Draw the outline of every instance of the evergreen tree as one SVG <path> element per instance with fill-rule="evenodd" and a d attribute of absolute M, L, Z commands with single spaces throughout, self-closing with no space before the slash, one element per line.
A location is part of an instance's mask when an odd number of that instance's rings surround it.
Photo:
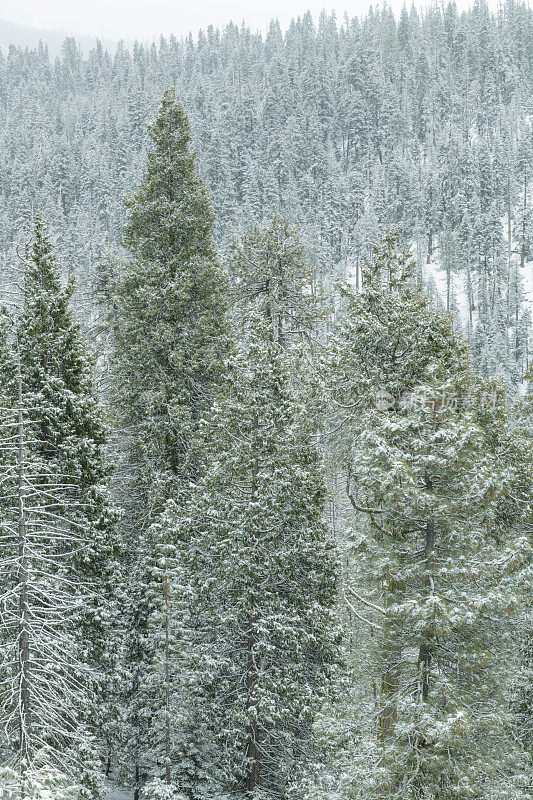
<path fill-rule="evenodd" d="M 512 468 L 502 456 L 505 421 L 500 390 L 477 380 L 470 371 L 465 348 L 454 333 L 449 318 L 434 311 L 413 280 L 413 265 L 406 254 L 398 254 L 390 235 L 364 274 L 363 294 L 348 297 L 347 319 L 340 335 L 336 376 L 341 378 L 335 390 L 340 405 L 351 407 L 351 416 L 346 422 L 346 494 L 357 516 L 352 540 L 362 565 L 344 587 L 360 619 L 366 615 L 381 637 L 376 659 L 378 681 L 374 745 L 361 748 L 366 760 L 373 752 L 374 769 L 360 762 L 354 773 L 364 782 L 365 797 L 526 797 L 518 784 L 510 795 L 507 781 L 524 779 L 525 755 L 513 744 L 506 707 L 505 676 L 511 665 L 502 657 L 508 629 L 501 618 L 517 609 L 518 595 L 505 576 L 528 559 L 528 539 L 518 531 L 516 516 L 509 520 L 503 512 Z M 357 585 L 371 575 L 374 583 L 371 596 Z"/>
<path fill-rule="evenodd" d="M 150 529 L 170 498 L 187 497 L 189 482 L 202 476 L 203 458 L 200 422 L 210 406 L 212 393 L 220 379 L 228 342 L 225 324 L 224 279 L 220 276 L 211 235 L 213 218 L 205 188 L 195 171 L 195 155 L 190 152 L 189 124 L 181 106 L 176 101 L 173 88 L 165 91 L 156 120 L 149 128 L 152 147 L 148 154 L 145 178 L 128 204 L 129 218 L 124 231 L 124 242 L 130 255 L 116 292 L 111 315 L 115 339 L 114 370 L 120 420 L 129 457 L 120 490 L 125 504 L 124 530 L 130 557 L 125 595 L 129 598 L 125 669 L 129 682 L 127 697 L 129 728 L 125 735 L 135 765 L 137 794 L 153 750 L 151 738 L 150 689 L 145 682 L 144 669 L 158 657 L 152 625 L 165 624 L 163 616 L 154 614 L 154 579 L 150 558 L 153 544 Z"/>
<path fill-rule="evenodd" d="M 209 767 L 206 797 L 272 798 L 284 795 L 314 756 L 312 725 L 314 717 L 326 692 L 338 644 L 334 608 L 336 600 L 336 561 L 333 544 L 323 520 L 325 489 L 319 458 L 313 442 L 313 425 L 291 387 L 283 350 L 271 339 L 269 323 L 254 312 L 247 330 L 247 342 L 230 361 L 227 393 L 214 410 L 208 429 L 213 451 L 211 467 L 184 510 L 175 506 L 166 513 L 167 538 L 188 542 L 182 550 L 181 573 L 189 575 L 193 625 L 190 633 L 187 659 L 209 743 Z"/>
<path fill-rule="evenodd" d="M 226 349 L 224 283 L 218 269 L 211 233 L 213 218 L 205 188 L 195 171 L 195 155 L 189 151 L 190 141 L 189 124 L 181 106 L 176 102 L 173 88 L 165 92 L 155 123 L 149 129 L 152 147 L 148 155 L 146 173 L 140 187 L 128 203 L 129 219 L 124 230 L 124 243 L 130 255 L 117 291 L 113 312 L 115 347 L 116 382 L 123 422 L 134 434 L 132 440 L 137 464 L 136 479 L 149 499 L 149 509 L 159 506 L 178 485 L 197 473 L 200 468 L 195 432 L 204 409 L 209 406 L 211 390 L 220 376 L 222 358 Z"/>
<path fill-rule="evenodd" d="M 92 724 L 101 718 L 98 708 L 107 693 L 103 670 L 110 665 L 112 642 L 113 517 L 106 493 L 107 471 L 103 455 L 105 434 L 80 334 L 68 306 L 70 291 L 62 288 L 52 246 L 42 219 L 37 218 L 24 272 L 24 302 L 13 333 L 4 336 L 2 358 L 4 425 L 2 447 L 4 474 L 1 503 L 3 510 L 2 561 L 4 569 L 2 630 L 4 670 L 1 695 L 2 749 L 7 763 L 15 763 L 23 797 L 37 797 L 54 780 L 58 796 L 77 787 L 80 797 L 98 797 L 101 790 Z"/>
<path fill-rule="evenodd" d="M 276 215 L 270 224 L 261 229 L 257 227 L 245 234 L 240 242 L 234 245 L 230 265 L 239 306 L 241 320 L 245 319 L 248 310 L 257 306 L 258 302 L 270 326 L 273 338 L 283 348 L 296 339 L 308 337 L 316 326 L 319 312 L 315 275 L 304 254 L 304 250 L 296 230 Z"/>
<path fill-rule="evenodd" d="M 512 644 L 513 652 L 516 652 L 519 668 L 517 674 L 513 676 L 510 688 L 511 698 L 511 706 L 515 719 L 516 736 L 533 761 L 533 604 L 530 590 L 533 572 L 533 558 L 529 557 L 517 574 L 513 574 L 511 586 L 518 594 L 521 600 L 520 611 L 514 629 Z M 522 404 L 515 409 L 517 420 L 506 438 L 505 445 L 505 457 L 512 466 L 512 481 L 508 481 L 504 511 L 507 524 L 519 525 L 522 532 L 529 537 L 530 544 L 533 550 L 533 510 L 530 503 L 532 488 L 531 465 L 533 457 L 532 421 L 533 423 L 531 395 L 529 395 Z"/>

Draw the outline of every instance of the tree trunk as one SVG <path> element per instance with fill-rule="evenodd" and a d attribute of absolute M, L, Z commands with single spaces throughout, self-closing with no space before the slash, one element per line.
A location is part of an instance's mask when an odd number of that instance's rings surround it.
<path fill-rule="evenodd" d="M 520 359 L 520 333 L 518 327 L 518 323 L 520 319 L 520 299 L 518 291 L 519 281 L 518 268 L 515 274 L 515 359 L 517 366 Z M 522 244 L 522 258 L 524 255 L 524 247 Z"/>
<path fill-rule="evenodd" d="M 527 200 L 527 178 L 524 174 L 524 191 L 523 195 L 522 234 L 522 240 L 521 253 L 520 264 L 522 270 L 525 264 L 526 250 L 526 222 Z"/>
<path fill-rule="evenodd" d="M 165 606 L 165 780 L 168 786 L 171 782 L 171 763 L 170 759 L 171 741 L 170 718 L 170 586 L 167 578 L 163 586 L 163 590 Z"/>
<path fill-rule="evenodd" d="M 27 539 L 25 497 L 25 446 L 21 368 L 19 355 L 18 368 L 18 484 L 17 490 L 18 498 L 18 574 L 19 596 L 19 635 L 18 668 L 20 679 L 19 739 L 21 774 L 23 785 L 26 771 L 31 759 L 31 704 L 30 681 L 30 639 L 28 625 L 28 580 Z"/>
<path fill-rule="evenodd" d="M 255 661 L 255 652 L 256 638 L 255 627 L 257 623 L 257 611 L 252 608 L 248 621 L 246 686 L 247 694 L 247 714 L 252 717 L 248 730 L 248 739 L 246 754 L 250 763 L 246 778 L 246 788 L 248 796 L 252 797 L 260 781 L 261 769 L 261 755 L 259 743 L 259 732 L 256 709 L 252 698 L 257 682 L 257 667 Z M 256 452 L 253 463 L 252 472 L 251 501 L 254 502 L 257 494 L 257 478 L 259 471 L 258 457 Z M 257 572 L 254 568 L 254 595 L 256 599 L 259 588 Z M 258 563 L 259 555 L 257 544 L 258 532 L 255 530 L 256 545 L 254 549 L 254 561 Z M 259 419 L 256 413 L 253 423 L 254 436 L 256 437 L 259 426 Z M 258 448 L 255 440 L 253 447 Z"/>
<path fill-rule="evenodd" d="M 473 328 L 473 317 L 474 303 L 473 294 L 472 279 L 470 267 L 468 264 L 467 271 L 467 290 L 469 313 L 469 332 L 471 335 Z"/>
<path fill-rule="evenodd" d="M 383 639 L 382 643 L 383 663 L 380 682 L 380 696 L 378 722 L 378 740 L 383 744 L 389 741 L 393 734 L 394 727 L 397 717 L 397 697 L 399 686 L 399 673 L 401 654 L 401 645 L 395 623 L 393 623 L 386 614 L 383 623 Z M 389 575 L 386 586 L 387 595 L 385 601 L 385 609 L 392 604 L 394 594 L 398 587 L 396 581 Z"/>
<path fill-rule="evenodd" d="M 511 198 L 510 175 L 508 179 L 507 194 L 507 240 L 508 238 L 507 247 L 507 254 L 508 270 L 510 275 L 511 264 L 512 248 L 512 225 L 511 202 Z"/>
<path fill-rule="evenodd" d="M 510 177 L 509 175 L 507 190 L 507 273 L 506 302 L 506 321 L 509 326 L 511 321 L 510 318 L 511 314 L 510 309 L 511 287 L 511 271 L 512 249 L 512 226 L 511 203 L 511 198 Z"/>
<path fill-rule="evenodd" d="M 430 639 L 433 633 L 429 630 L 425 632 L 425 638 L 420 646 L 418 659 L 420 667 L 420 696 L 425 702 L 429 693 L 429 686 L 430 670 L 432 655 L 432 651 Z M 434 548 L 435 534 L 434 524 L 433 520 L 426 521 L 424 553 L 424 559 L 428 573 L 428 577 L 427 582 L 428 586 L 432 591 L 432 579 L 429 573 L 429 561 Z M 428 488 L 431 488 L 431 483 L 429 482 Z"/>
<path fill-rule="evenodd" d="M 134 791 L 133 800 L 140 800 L 140 787 L 141 781 L 140 768 L 139 764 L 135 764 L 135 776 Z"/>

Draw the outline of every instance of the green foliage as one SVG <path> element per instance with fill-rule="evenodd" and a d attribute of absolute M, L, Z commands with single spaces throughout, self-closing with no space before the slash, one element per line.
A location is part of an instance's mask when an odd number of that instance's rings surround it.
<path fill-rule="evenodd" d="M 164 92 L 156 119 L 148 128 L 151 142 L 151 149 L 147 156 L 145 176 L 141 184 L 127 204 L 129 218 L 123 233 L 124 246 L 144 262 L 154 262 L 165 268 L 170 279 L 180 276 L 184 265 L 196 259 L 216 260 L 211 237 L 211 230 L 214 220 L 206 189 L 195 168 L 195 154 L 190 152 L 190 135 L 189 122 L 181 104 L 177 102 L 174 87 L 169 87 Z"/>
<path fill-rule="evenodd" d="M 16 772 L 6 767 L 0 767 L 0 800 L 48 800 L 52 797 L 56 800 L 79 800 L 80 794 L 80 786 L 61 772 L 47 765 L 35 768 L 27 774 L 25 782 L 21 787 L 20 777 Z"/>
<path fill-rule="evenodd" d="M 157 780 L 150 781 L 145 787 L 143 792 L 146 800 L 185 800 L 185 796 L 174 787 L 156 779 Z"/>
<path fill-rule="evenodd" d="M 307 338 L 316 331 L 320 310 L 315 275 L 304 254 L 304 249 L 296 229 L 276 215 L 268 225 L 262 228 L 256 227 L 245 233 L 240 242 L 234 244 L 229 264 L 239 311 L 238 322 L 243 322 L 250 309 L 259 308 L 271 327 L 273 339 L 283 348 L 296 341 Z"/>
<path fill-rule="evenodd" d="M 394 237 L 389 235 L 364 274 L 361 295 L 348 294 L 346 314 L 337 345 L 332 392 L 343 437 L 347 497 L 355 514 L 350 538 L 355 559 L 345 579 L 347 605 L 380 636 L 373 648 L 376 697 L 372 727 L 360 726 L 362 760 L 354 755 L 354 781 L 347 797 L 412 798 L 497 797 L 503 788 L 502 775 L 518 779 L 513 797 L 522 797 L 526 762 L 523 752 L 513 744 L 504 676 L 516 662 L 516 652 L 505 653 L 507 630 L 504 617 L 517 613 L 521 597 L 508 577 L 528 563 L 532 546 L 520 529 L 521 514 L 504 515 L 517 475 L 507 453 L 506 419 L 501 388 L 485 383 L 470 371 L 465 347 L 454 333 L 449 318 L 434 311 L 424 293 L 415 285 L 409 258 L 395 249 Z"/>
<path fill-rule="evenodd" d="M 121 734 L 125 745 L 117 756 L 128 772 L 134 764 L 157 771 L 156 763 L 166 758 L 167 734 L 170 722 L 164 699 L 168 690 L 168 652 L 161 662 L 165 634 L 175 617 L 170 607 L 160 605 L 164 586 L 169 583 L 160 565 L 160 542 L 152 527 L 169 499 L 187 498 L 189 483 L 202 475 L 205 460 L 202 421 L 210 409 L 213 393 L 221 380 L 229 341 L 227 332 L 225 282 L 220 273 L 211 236 L 213 217 L 205 187 L 196 172 L 194 155 L 190 151 L 189 123 L 172 89 L 166 89 L 155 121 L 149 128 L 151 142 L 144 179 L 128 204 L 129 218 L 123 234 L 129 255 L 112 300 L 111 319 L 114 335 L 113 369 L 119 420 L 122 428 L 127 467 L 118 488 L 124 499 L 124 539 L 129 552 L 125 565 L 123 589 L 127 622 L 124 643 L 124 725 Z"/>
<path fill-rule="evenodd" d="M 129 220 L 123 236 L 131 256 L 118 287 L 112 314 L 115 337 L 115 376 L 123 422 L 135 432 L 132 443 L 144 490 L 161 503 L 176 484 L 199 472 L 201 458 L 198 452 L 197 430 L 203 411 L 209 406 L 212 389 L 220 377 L 221 365 L 227 346 L 225 319 L 224 281 L 219 272 L 211 238 L 212 214 L 205 189 L 195 172 L 193 155 L 189 151 L 190 138 L 187 119 L 169 88 L 165 93 L 155 122 L 150 128 L 152 147 L 148 155 L 146 174 L 137 192 L 129 202 Z"/>
<path fill-rule="evenodd" d="M 402 394 L 425 382 L 433 367 L 438 364 L 444 375 L 451 375 L 465 369 L 466 346 L 454 331 L 450 317 L 436 311 L 423 287 L 416 280 L 415 265 L 408 249 L 398 249 L 399 235 L 390 231 L 381 245 L 374 247 L 372 261 L 362 269 L 362 291 L 358 294 L 348 287 L 343 287 L 344 308 L 341 319 L 343 323 L 339 339 L 333 341 L 338 379 L 333 387 L 334 397 L 340 405 L 355 404 L 362 406 L 375 403 L 375 393 L 380 389 L 387 390 L 397 402 Z"/>
<path fill-rule="evenodd" d="M 17 761 L 21 776 L 51 774 L 55 768 L 75 780 L 85 798 L 101 796 L 98 759 L 90 729 L 101 719 L 100 708 L 108 692 L 103 666 L 109 667 L 113 633 L 113 569 L 116 552 L 114 533 L 115 514 L 110 507 L 107 490 L 108 471 L 104 459 L 105 431 L 80 333 L 68 305 L 70 291 L 62 288 L 54 253 L 44 222 L 36 217 L 32 244 L 27 253 L 22 310 L 10 330 L 4 331 L 0 367 L 4 379 L 2 398 L 2 556 L 6 569 L 2 579 L 3 613 L 1 629 L 3 668 L 0 710 L 3 735 L 1 746 L 8 765 Z M 27 640 L 26 655 L 17 639 L 24 636 Z"/>
<path fill-rule="evenodd" d="M 297 396 L 291 388 L 283 350 L 271 339 L 269 322 L 255 313 L 247 329 L 247 342 L 230 361 L 227 390 L 217 404 L 207 430 L 213 447 L 210 470 L 194 491 L 185 510 L 174 504 L 167 511 L 167 538 L 181 541 L 181 574 L 188 575 L 192 602 L 189 667 L 211 743 L 212 766 L 208 778 L 208 797 L 236 791 L 239 797 L 276 798 L 313 756 L 312 722 L 327 688 L 338 645 L 334 610 L 336 590 L 334 545 L 323 521 L 325 491 L 319 456 L 313 444 L 313 429 Z"/>

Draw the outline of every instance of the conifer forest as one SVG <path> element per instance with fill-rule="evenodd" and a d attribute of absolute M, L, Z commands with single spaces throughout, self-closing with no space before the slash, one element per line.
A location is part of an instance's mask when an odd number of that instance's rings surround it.
<path fill-rule="evenodd" d="M 533 790 L 533 11 L 524 0 L 506 0 L 496 8 L 477 0 L 463 12 L 452 2 L 394 13 L 385 3 L 358 16 L 304 15 L 260 33 L 243 24 L 145 43 L 85 46 L 68 36 L 55 56 L 44 43 L 0 47 L 0 800 L 529 800 Z"/>

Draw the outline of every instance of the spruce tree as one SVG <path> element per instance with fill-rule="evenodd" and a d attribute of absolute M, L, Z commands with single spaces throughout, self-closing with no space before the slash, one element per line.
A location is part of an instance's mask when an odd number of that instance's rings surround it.
<path fill-rule="evenodd" d="M 246 329 L 246 342 L 230 361 L 227 390 L 214 409 L 207 429 L 212 446 L 211 466 L 184 509 L 170 507 L 165 518 L 168 538 L 188 543 L 181 550 L 180 574 L 190 575 L 189 591 L 192 620 L 182 674 L 195 675 L 189 684 L 196 689 L 210 766 L 204 791 L 208 797 L 276 798 L 285 794 L 314 756 L 313 719 L 327 690 L 338 643 L 334 609 L 336 601 L 336 560 L 333 543 L 323 519 L 325 488 L 319 457 L 313 439 L 314 425 L 291 386 L 286 355 L 271 335 L 270 325 L 256 309 Z M 180 787 L 178 762 L 174 776 Z"/>
<path fill-rule="evenodd" d="M 204 457 L 200 426 L 220 378 L 228 343 L 225 319 L 225 285 L 218 266 L 211 234 L 213 216 L 205 188 L 196 171 L 194 154 L 190 149 L 189 122 L 171 87 L 165 91 L 155 122 L 149 126 L 150 146 L 143 181 L 128 203 L 129 218 L 124 230 L 124 243 L 128 258 L 114 297 L 112 316 L 115 343 L 114 374 L 122 446 L 128 453 L 120 487 L 125 512 L 123 528 L 129 554 L 125 591 L 128 619 L 125 646 L 125 668 L 129 685 L 126 698 L 128 723 L 125 735 L 127 760 L 135 765 L 136 796 L 149 769 L 154 748 L 151 715 L 153 689 L 146 684 L 145 668 L 158 659 L 157 642 L 165 624 L 164 617 L 157 614 L 154 601 L 162 587 L 154 588 L 158 573 L 149 556 L 154 550 L 151 528 L 169 499 L 186 498 L 191 480 L 198 480 L 202 474 Z"/>
<path fill-rule="evenodd" d="M 512 474 L 503 443 L 506 420 L 498 385 L 486 385 L 471 372 L 464 345 L 454 333 L 449 318 L 436 312 L 413 280 L 413 266 L 407 254 L 397 253 L 393 236 L 389 236 L 365 273 L 362 295 L 348 295 L 347 317 L 338 342 L 334 394 L 347 435 L 345 442 L 346 495 L 355 513 L 352 541 L 360 563 L 343 587 L 355 613 L 379 632 L 380 642 L 375 652 L 377 680 L 374 745 L 367 741 L 360 751 L 367 763 L 355 759 L 356 773 L 367 797 L 523 797 L 519 784 L 508 796 L 507 781 L 524 779 L 525 757 L 512 741 L 505 688 L 510 659 L 496 658 L 510 632 L 503 619 L 516 610 L 519 598 L 506 576 L 528 559 L 529 541 L 505 515 L 506 485 Z"/>
<path fill-rule="evenodd" d="M 40 797 L 51 782 L 59 798 L 77 789 L 80 797 L 98 797 L 101 789 L 93 723 L 100 719 L 99 704 L 105 697 L 107 685 L 102 671 L 110 665 L 108 641 L 112 639 L 113 604 L 111 588 L 114 550 L 113 541 L 114 516 L 109 505 L 106 488 L 107 474 L 103 453 L 105 434 L 81 335 L 68 306 L 70 290 L 62 287 L 53 249 L 44 222 L 37 217 L 25 264 L 23 308 L 12 328 L 2 339 L 2 412 L 5 423 L 2 433 L 3 480 L 1 502 L 3 511 L 1 548 L 4 570 L 2 614 L 3 672 L 0 714 L 2 718 L 2 748 L 6 764 L 13 764 L 24 797 Z"/>

